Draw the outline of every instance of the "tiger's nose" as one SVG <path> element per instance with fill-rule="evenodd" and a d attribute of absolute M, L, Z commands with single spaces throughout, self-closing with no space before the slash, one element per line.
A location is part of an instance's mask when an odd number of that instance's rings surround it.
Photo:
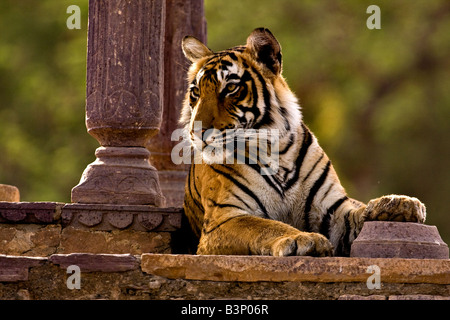
<path fill-rule="evenodd" d="M 202 141 L 206 144 L 210 144 L 215 141 L 216 138 L 220 136 L 221 136 L 221 131 L 217 129 L 213 128 L 207 128 L 209 129 L 203 128 L 202 129 L 194 131 L 193 132 L 193 133 L 198 139 Z"/>
<path fill-rule="evenodd" d="M 197 130 L 194 130 L 190 133 L 193 134 L 200 140 L 203 140 L 203 136 L 206 131 L 206 129 L 201 129 Z"/>

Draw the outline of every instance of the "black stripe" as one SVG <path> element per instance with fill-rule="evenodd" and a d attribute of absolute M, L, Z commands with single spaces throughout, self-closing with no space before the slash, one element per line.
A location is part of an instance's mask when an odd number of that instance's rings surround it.
<path fill-rule="evenodd" d="M 310 230 L 309 218 L 309 214 L 311 209 L 312 202 L 316 194 L 320 188 L 323 184 L 328 174 L 331 162 L 329 161 L 328 161 L 321 175 L 316 181 L 310 190 L 310 191 L 305 203 L 305 211 L 304 209 L 305 215 L 305 230 L 308 231 Z"/>
<path fill-rule="evenodd" d="M 252 210 L 252 208 L 238 195 L 232 192 L 231 193 L 232 195 L 243 204 L 250 210 Z"/>
<path fill-rule="evenodd" d="M 226 67 L 230 67 L 233 66 L 233 63 L 229 61 L 225 60 L 220 60 L 219 64 L 223 65 L 221 67 L 222 70 L 225 66 L 225 69 L 229 69 Z"/>
<path fill-rule="evenodd" d="M 235 208 L 240 210 L 244 210 L 242 208 L 236 205 L 231 204 L 227 204 L 219 203 L 216 202 L 210 198 L 207 199 L 212 202 L 213 206 L 220 208 Z"/>
<path fill-rule="evenodd" d="M 251 84 L 252 88 L 253 102 L 252 106 L 250 110 L 254 115 L 253 123 L 256 121 L 261 114 L 260 110 L 258 108 L 257 103 L 258 105 L 259 96 L 256 85 L 255 81 L 251 76 Z"/>
<path fill-rule="evenodd" d="M 287 190 L 291 188 L 299 178 L 299 174 L 302 163 L 306 155 L 307 151 L 309 147 L 312 143 L 312 136 L 308 128 L 302 123 L 302 127 L 304 131 L 304 135 L 302 144 L 295 162 L 295 173 L 293 177 L 289 180 L 286 182 L 286 186 L 285 189 Z"/>
<path fill-rule="evenodd" d="M 291 132 L 291 136 L 290 134 L 289 140 L 287 144 L 284 148 L 284 149 L 278 152 L 279 155 L 284 154 L 290 149 L 294 142 L 293 140 L 294 140 L 293 134 Z"/>
<path fill-rule="evenodd" d="M 210 166 L 211 169 L 217 173 L 222 175 L 232 182 L 240 189 L 254 199 L 255 201 L 263 212 L 265 218 L 270 218 L 268 214 L 266 209 L 258 197 L 247 187 L 235 179 L 229 174 L 220 170 L 217 169 L 212 166 Z"/>
<path fill-rule="evenodd" d="M 345 233 L 342 240 L 342 245 L 340 249 L 340 255 L 347 256 L 350 254 L 350 250 L 349 237 L 351 229 L 349 221 L 349 215 L 350 211 L 344 215 L 345 227 Z"/>
<path fill-rule="evenodd" d="M 324 157 L 324 153 L 323 152 L 320 158 L 319 158 L 308 173 L 303 180 L 304 183 L 310 175 L 314 170 L 318 164 L 323 158 Z"/>
<path fill-rule="evenodd" d="M 281 185 L 274 179 L 272 179 L 272 175 L 262 175 L 261 172 L 261 167 L 257 164 L 248 164 L 249 167 L 253 169 L 260 174 L 260 176 L 264 178 L 264 179 L 279 195 L 283 197 L 284 195 L 283 189 Z M 246 156 L 246 160 L 248 159 Z"/>
<path fill-rule="evenodd" d="M 241 78 L 236 74 L 228 74 L 225 78 L 226 81 L 233 80 L 241 80 Z"/>
<path fill-rule="evenodd" d="M 330 185 L 324 194 L 322 198 L 322 200 L 324 200 L 332 188 L 333 188 L 334 184 L 335 183 L 331 183 Z"/>
<path fill-rule="evenodd" d="M 218 164 L 218 166 L 221 166 L 227 169 L 228 170 L 232 171 L 233 175 L 238 176 L 244 180 L 246 181 L 244 182 L 250 183 L 246 177 L 244 176 L 231 165 L 223 164 L 222 165 Z"/>
<path fill-rule="evenodd" d="M 193 183 L 194 189 L 198 197 L 201 198 L 201 196 L 197 188 L 195 180 L 195 164 L 192 164 L 191 166 L 191 170 L 193 178 Z"/>
<path fill-rule="evenodd" d="M 331 207 L 329 207 L 327 211 L 322 220 L 320 228 L 320 233 L 327 237 L 328 239 L 329 235 L 329 231 L 330 221 L 331 217 L 343 202 L 347 200 L 348 198 L 349 197 L 345 196 L 336 201 Z"/>
<path fill-rule="evenodd" d="M 193 196 L 192 191 L 191 184 L 192 186 L 192 182 L 191 175 L 194 180 L 193 186 L 194 184 L 194 189 L 199 196 L 200 199 L 201 197 L 195 185 L 195 176 L 193 176 L 194 165 L 191 165 L 191 169 L 189 174 L 188 177 L 188 183 L 189 189 L 188 187 L 189 194 L 195 205 L 203 212 L 204 212 L 204 208 L 202 204 Z"/>
<path fill-rule="evenodd" d="M 280 113 L 282 116 L 284 120 L 285 125 L 284 126 L 287 132 L 288 132 L 292 129 L 291 128 L 288 118 L 287 120 L 288 115 L 289 115 L 287 110 L 282 104 L 277 94 L 275 92 L 275 97 L 278 105 L 280 109 L 279 108 Z"/>
<path fill-rule="evenodd" d="M 238 60 L 238 59 L 235 53 L 231 52 L 229 52 L 228 55 L 230 58 L 236 61 Z"/>
<path fill-rule="evenodd" d="M 244 216 L 248 216 L 248 214 L 243 214 L 239 215 L 230 217 L 227 219 L 221 222 L 217 225 L 213 227 L 213 228 L 209 230 L 203 229 L 203 232 L 206 234 L 208 234 L 220 227 L 222 225 L 231 220 L 235 218 Z"/>
<path fill-rule="evenodd" d="M 262 87 L 264 100 L 265 110 L 263 117 L 258 123 L 253 126 L 253 128 L 257 129 L 265 125 L 270 125 L 274 122 L 273 121 L 270 110 L 271 106 L 270 99 L 270 94 L 267 88 L 266 82 L 261 74 L 253 68 L 252 67 L 252 72 L 256 74 L 258 79 L 260 82 Z"/>

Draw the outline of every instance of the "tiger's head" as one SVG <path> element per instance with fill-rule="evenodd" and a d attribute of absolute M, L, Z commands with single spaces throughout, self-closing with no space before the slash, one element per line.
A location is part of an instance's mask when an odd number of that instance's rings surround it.
<path fill-rule="evenodd" d="M 223 135 L 227 131 L 239 129 L 278 129 L 281 138 L 301 124 L 301 114 L 297 99 L 287 85 L 282 75 L 282 58 L 280 44 L 268 29 L 258 28 L 249 35 L 245 46 L 240 46 L 215 53 L 199 40 L 190 36 L 185 37 L 182 42 L 182 48 L 185 55 L 192 63 L 188 72 L 188 88 L 180 119 L 192 142 L 200 141 L 203 146 Z M 206 132 L 210 132 L 209 136 L 205 136 Z"/>

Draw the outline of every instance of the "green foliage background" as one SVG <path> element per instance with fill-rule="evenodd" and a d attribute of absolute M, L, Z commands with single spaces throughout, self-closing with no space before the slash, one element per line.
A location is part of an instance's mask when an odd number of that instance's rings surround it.
<path fill-rule="evenodd" d="M 312 130 L 331 159 L 349 195 L 363 201 L 385 194 L 395 193 L 416 196 L 427 205 L 428 213 L 427 223 L 437 225 L 445 242 L 450 243 L 450 207 L 447 201 L 450 189 L 450 2 L 446 0 L 345 1 L 289 0 L 205 0 L 209 48 L 219 50 L 245 43 L 246 37 L 256 27 L 268 27 L 282 44 L 284 76 L 301 101 L 305 122 Z M 86 165 L 94 160 L 94 150 L 99 144 L 85 132 L 84 115 L 87 14 L 87 0 L 1 0 L 0 5 L 0 182 L 20 187 L 22 201 L 53 201 L 70 202 L 70 189 L 77 184 Z M 66 29 L 67 7 L 73 4 L 81 7 L 82 30 Z M 381 7 L 381 30 L 370 30 L 366 27 L 367 7 L 375 3 Z"/>

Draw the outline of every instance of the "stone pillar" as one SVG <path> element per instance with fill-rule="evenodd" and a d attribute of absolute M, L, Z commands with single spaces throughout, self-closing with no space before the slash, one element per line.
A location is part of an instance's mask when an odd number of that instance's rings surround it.
<path fill-rule="evenodd" d="M 185 181 L 189 165 L 175 165 L 171 159 L 171 150 L 178 142 L 171 141 L 171 135 L 174 130 L 179 128 L 178 121 L 187 86 L 186 81 L 186 74 L 189 64 L 181 49 L 181 42 L 184 36 L 193 35 L 206 43 L 206 21 L 204 15 L 204 7 L 203 0 L 172 0 L 167 2 L 166 9 L 164 47 L 164 94 L 163 115 L 160 133 L 152 138 L 147 146 L 151 153 L 150 159 L 152 163 L 158 170 L 162 189 L 167 201 L 167 206 L 182 207 L 184 196 Z"/>
<path fill-rule="evenodd" d="M 0 201 L 15 202 L 19 202 L 20 200 L 20 193 L 18 188 L 14 186 L 2 184 L 0 184 Z"/>
<path fill-rule="evenodd" d="M 164 46 L 166 9 L 165 0 L 89 0 L 88 49 L 87 58 L 86 126 L 88 131 L 101 145 L 95 152 L 97 159 L 86 168 L 78 185 L 72 189 L 72 202 L 81 203 L 147 205 L 163 206 L 165 200 L 160 189 L 158 172 L 149 162 L 150 152 L 146 149 L 149 139 L 157 133 L 161 125 L 164 78 Z"/>

